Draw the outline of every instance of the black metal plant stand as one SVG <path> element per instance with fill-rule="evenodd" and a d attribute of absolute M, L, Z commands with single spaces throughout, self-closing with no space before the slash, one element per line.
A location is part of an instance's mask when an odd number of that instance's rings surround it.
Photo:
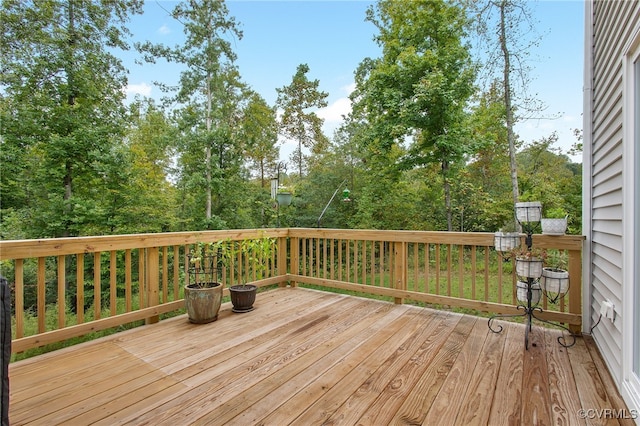
<path fill-rule="evenodd" d="M 534 285 L 539 283 L 540 278 L 527 277 L 526 283 L 527 285 L 527 291 L 526 304 L 519 304 L 516 309 L 524 311 L 519 314 L 505 314 L 495 315 L 489 318 L 488 322 L 488 326 L 491 331 L 495 333 L 499 333 L 503 331 L 503 326 L 499 324 L 494 324 L 493 321 L 498 318 L 511 318 L 524 316 L 526 320 L 525 329 L 525 349 L 528 350 L 529 346 L 529 333 L 532 331 L 533 319 L 564 329 L 573 339 L 568 345 L 564 335 L 558 337 L 558 343 L 563 347 L 568 348 L 574 345 L 576 341 L 576 336 L 566 327 L 560 324 L 554 323 L 536 316 L 536 312 L 542 313 L 543 309 L 537 306 L 537 302 L 533 303 L 533 295 Z M 519 222 L 525 235 L 525 243 L 529 251 L 532 247 L 532 236 L 538 225 L 537 221 L 522 220 L 518 219 Z M 547 295 L 542 289 L 538 289 L 543 294 Z"/>

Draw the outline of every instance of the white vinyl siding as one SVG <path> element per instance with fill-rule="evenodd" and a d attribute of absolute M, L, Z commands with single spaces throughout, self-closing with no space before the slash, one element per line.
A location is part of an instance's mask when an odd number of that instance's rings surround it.
<path fill-rule="evenodd" d="M 622 370 L 623 380 L 621 392 L 629 407 L 640 413 L 640 242 L 638 238 L 640 230 L 640 25 L 636 25 L 630 44 L 625 47 L 623 103 L 625 112 L 624 123 L 624 155 L 625 159 L 624 168 L 625 185 L 623 195 L 625 209 L 623 221 L 630 232 L 625 233 L 623 253 L 623 311 L 627 315 L 622 327 L 623 342 L 622 348 L 623 360 Z M 640 419 L 635 421 L 640 425 Z"/>
<path fill-rule="evenodd" d="M 592 2 L 592 26 L 587 33 L 592 32 L 592 81 L 585 81 L 585 85 L 591 88 L 591 107 L 585 117 L 590 117 L 590 135 L 585 136 L 585 143 L 591 143 L 584 153 L 590 157 L 584 161 L 592 167 L 585 169 L 584 173 L 589 173 L 590 188 L 585 188 L 585 197 L 591 197 L 584 220 L 590 222 L 585 228 L 589 234 L 587 238 L 591 252 L 586 258 L 590 260 L 584 268 L 588 268 L 589 298 L 585 307 L 591 325 L 598 320 L 602 301 L 607 299 L 614 303 L 617 317 L 615 323 L 603 318 L 593 332 L 593 336 L 616 382 L 620 384 L 623 378 L 623 321 L 633 321 L 633 313 L 626 315 L 622 308 L 625 294 L 623 287 L 624 277 L 624 257 L 623 252 L 625 227 L 623 222 L 625 209 L 623 204 L 625 179 L 629 179 L 629 170 L 625 171 L 625 142 L 626 127 L 633 123 L 625 123 L 624 98 L 624 66 L 625 50 L 630 44 L 640 21 L 640 1 L 600 1 Z"/>
<path fill-rule="evenodd" d="M 633 96 L 634 108 L 633 114 L 634 120 L 634 133 L 633 138 L 635 149 L 633 162 L 634 166 L 634 188 L 636 193 L 633 213 L 634 233 L 635 237 L 633 243 L 634 247 L 633 254 L 633 276 L 634 288 L 632 294 L 633 301 L 631 305 L 636 307 L 634 313 L 632 337 L 633 341 L 632 358 L 632 370 L 636 377 L 640 377 L 640 238 L 637 236 L 640 235 L 640 196 L 637 195 L 637 190 L 640 189 L 640 147 L 640 106 L 640 57 L 633 63 L 633 70 L 634 92 Z"/>

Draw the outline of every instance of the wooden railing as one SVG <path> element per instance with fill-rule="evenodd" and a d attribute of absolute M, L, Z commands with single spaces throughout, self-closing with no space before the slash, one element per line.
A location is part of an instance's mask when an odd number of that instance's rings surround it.
<path fill-rule="evenodd" d="M 183 287 L 188 279 L 185 269 L 187 253 L 194 244 L 228 239 L 241 240 L 266 236 L 275 238 L 277 247 L 268 263 L 268 273 L 256 285 L 312 284 L 386 297 L 398 303 L 410 301 L 491 313 L 518 314 L 513 267 L 493 249 L 493 233 L 479 233 L 314 229 L 297 228 L 173 233 L 10 241 L 0 241 L 0 272 L 11 282 L 14 298 L 13 353 L 141 320 L 150 323 L 159 321 L 159 315 L 184 308 Z M 554 237 L 533 235 L 536 247 L 565 251 L 569 258 L 570 288 L 568 294 L 557 303 L 542 302 L 542 318 L 567 324 L 578 333 L 581 323 L 581 253 L 583 236 Z M 256 279 L 250 263 L 239 260 L 225 271 L 223 281 L 227 285 L 237 282 L 239 277 L 244 281 Z"/>
<path fill-rule="evenodd" d="M 516 280 L 512 260 L 493 250 L 494 233 L 482 233 L 301 229 L 290 229 L 290 280 L 389 297 L 402 304 L 406 298 L 414 301 L 497 314 L 517 314 L 523 312 L 515 307 L 520 303 L 516 298 Z M 568 294 L 552 305 L 545 297 L 541 302 L 541 318 L 566 324 L 576 333 L 580 331 L 581 319 L 582 236 L 555 236 L 533 235 L 535 247 L 562 252 L 567 259 L 570 281 Z"/>
<path fill-rule="evenodd" d="M 277 230 L 246 230 L 127 235 L 10 241 L 0 241 L 1 272 L 10 282 L 14 299 L 14 315 L 12 351 L 17 352 L 142 320 L 148 323 L 157 322 L 161 314 L 184 308 L 183 287 L 188 279 L 185 267 L 189 250 L 196 243 L 223 240 L 240 240 L 265 236 L 281 238 L 277 241 L 286 241 L 287 229 Z M 265 285 L 282 282 L 286 266 L 280 264 L 273 258 L 265 278 L 256 284 Z M 237 274 L 252 279 L 253 271 L 244 267 L 245 262 L 240 261 L 223 274 L 224 279 L 238 281 L 233 275 Z M 278 247 L 276 253 L 285 251 Z"/>

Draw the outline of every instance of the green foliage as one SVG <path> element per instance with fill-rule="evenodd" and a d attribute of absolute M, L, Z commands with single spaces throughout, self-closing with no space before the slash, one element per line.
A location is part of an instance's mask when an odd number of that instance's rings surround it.
<path fill-rule="evenodd" d="M 120 60 L 114 56 L 112 48 L 126 49 L 125 36 L 130 34 L 124 25 L 129 14 L 141 12 L 142 1 L 116 1 L 97 4 L 90 2 L 26 2 L 11 1 L 3 3 L 0 19 L 3 24 L 2 50 L 3 54 L 3 71 L 0 81 L 2 86 L 3 160 L 13 159 L 11 168 L 12 178 L 2 180 L 2 199 L 18 204 L 4 206 L 26 208 L 30 211 L 28 229 L 31 237 L 45 237 L 79 235 L 86 224 L 95 220 L 106 208 L 96 200 L 95 192 L 107 192 L 113 182 L 109 180 L 116 164 L 122 165 L 118 156 L 118 145 L 126 126 L 126 112 L 122 104 L 126 75 Z M 27 192 L 18 189 L 12 197 L 4 192 L 15 189 L 22 182 L 28 182 Z"/>
<path fill-rule="evenodd" d="M 280 129 L 283 136 L 298 141 L 298 146 L 293 155 L 296 159 L 300 178 L 303 174 L 303 147 L 309 148 L 313 152 L 319 152 L 325 149 L 328 141 L 321 128 L 324 121 L 314 112 L 309 109 L 326 107 L 328 94 L 318 90 L 319 80 L 309 80 L 307 74 L 311 70 L 307 64 L 299 64 L 290 85 L 276 89 L 278 95 L 276 106 L 283 111 L 280 120 Z"/>
<path fill-rule="evenodd" d="M 190 256 L 191 261 L 197 263 L 207 254 L 215 256 L 220 265 L 233 271 L 233 276 L 244 286 L 249 279 L 249 270 L 242 271 L 244 265 L 248 266 L 255 279 L 259 280 L 265 278 L 272 257 L 275 252 L 276 239 L 271 237 L 264 237 L 245 239 L 240 241 L 236 241 L 229 239 L 221 240 L 209 243 L 198 243 L 194 248 Z"/>
<path fill-rule="evenodd" d="M 567 215 L 567 211 L 561 208 L 549 208 L 551 209 L 547 209 L 545 214 L 544 215 L 545 218 L 565 218 Z"/>
<path fill-rule="evenodd" d="M 277 106 L 284 112 L 278 124 L 276 110 L 243 83 L 235 64 L 234 41 L 243 35 L 222 1 L 182 2 L 171 13 L 185 29 L 185 41 L 177 47 L 142 43 L 137 46 L 147 61 L 179 62 L 186 67 L 176 91 L 159 81 L 172 107 L 165 109 L 144 98 L 124 108 L 122 92 L 127 76 L 116 55 L 126 47 L 126 15 L 140 11 L 141 1 L 94 3 L 6 1 L 2 10 L 4 70 L 1 76 L 0 117 L 2 121 L 0 191 L 0 239 L 283 226 L 314 226 L 336 187 L 346 179 L 351 201 L 342 203 L 338 196 L 327 208 L 321 226 L 335 228 L 352 228 L 495 231 L 514 218 L 503 83 L 494 79 L 484 93 L 476 93 L 472 83 L 474 69 L 465 40 L 469 26 L 462 9 L 447 1 L 381 1 L 370 9 L 366 18 L 378 28 L 376 38 L 383 50 L 379 58 L 363 58 L 357 70 L 352 112 L 330 141 L 322 133 L 316 109 L 326 105 L 327 94 L 319 90 L 319 81 L 311 79 L 308 65 L 300 64 L 289 85 L 279 89 Z M 553 134 L 522 148 L 517 156 L 521 197 L 540 200 L 546 212 L 560 207 L 569 214 L 569 233 L 581 233 L 581 165 L 573 163 L 553 146 L 558 137 Z M 279 173 L 294 192 L 293 204 L 276 209 L 266 182 L 279 170 L 277 134 L 299 141 L 295 162 L 299 175 Z"/>
<path fill-rule="evenodd" d="M 383 49 L 382 58 L 362 62 L 356 75 L 357 89 L 351 99 L 357 99 L 356 112 L 363 112 L 372 129 L 367 144 L 370 150 L 389 153 L 395 145 L 404 146 L 407 139 L 411 140 L 408 151 L 397 164 L 404 168 L 422 167 L 434 163 L 440 165 L 448 230 L 452 229 L 451 182 L 451 167 L 462 160 L 471 148 L 466 144 L 468 129 L 464 125 L 465 107 L 469 98 L 473 93 L 474 70 L 468 48 L 463 42 L 466 20 L 463 10 L 457 6 L 440 0 L 401 2 L 390 0 L 383 0 L 367 11 L 367 18 L 380 30 L 376 40 Z"/>
<path fill-rule="evenodd" d="M 268 170 L 274 169 L 278 158 L 278 150 L 276 146 L 278 132 L 276 114 L 275 108 L 269 107 L 265 100 L 258 94 L 254 92 L 250 95 L 250 99 L 244 111 L 242 126 L 242 137 L 246 145 L 246 153 L 259 177 L 263 188 L 266 184 L 266 174 Z"/>
<path fill-rule="evenodd" d="M 532 199 L 541 202 L 545 212 L 552 209 L 560 209 L 566 212 L 561 217 L 569 216 L 569 226 L 568 233 L 581 233 L 582 168 L 573 166 L 566 155 L 552 147 L 558 139 L 555 133 L 547 138 L 543 138 L 526 147 L 517 155 L 520 172 L 519 177 L 519 185 L 523 193 L 528 195 Z"/>

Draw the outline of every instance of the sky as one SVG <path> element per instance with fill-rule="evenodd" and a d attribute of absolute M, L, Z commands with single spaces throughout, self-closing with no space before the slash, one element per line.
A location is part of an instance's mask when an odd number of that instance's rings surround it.
<path fill-rule="evenodd" d="M 324 130 L 330 138 L 341 121 L 341 117 L 351 111 L 348 96 L 354 86 L 354 73 L 359 63 L 367 57 L 376 58 L 381 56 L 381 48 L 372 40 L 377 31 L 373 24 L 365 21 L 365 10 L 375 2 L 364 0 L 327 0 L 321 1 L 299 0 L 226 0 L 229 12 L 239 23 L 244 37 L 232 43 L 238 58 L 236 62 L 243 80 L 273 106 L 277 97 L 276 89 L 289 85 L 298 65 L 304 63 L 309 65 L 308 79 L 319 79 L 319 89 L 328 93 L 328 106 L 316 112 L 325 121 Z M 519 122 L 515 131 L 526 144 L 556 132 L 560 138 L 555 146 L 566 153 L 576 141 L 572 129 L 582 129 L 582 115 L 584 4 L 581 0 L 552 1 L 544 0 L 529 2 L 541 41 L 538 48 L 529 55 L 531 85 L 529 91 L 547 106 L 545 114 L 556 119 L 530 120 Z M 174 47 L 183 40 L 182 26 L 168 14 L 178 2 L 146 0 L 143 15 L 132 17 L 129 25 L 136 41 L 149 41 Z M 134 64 L 136 53 L 130 52 L 123 56 L 124 65 L 130 70 L 128 93 L 130 100 L 136 93 L 159 99 L 161 92 L 152 82 L 176 83 L 180 70 L 179 66 L 160 61 L 155 64 Z M 280 158 L 286 161 L 296 143 L 283 141 Z M 582 162 L 581 156 L 570 156 L 574 162 Z"/>

